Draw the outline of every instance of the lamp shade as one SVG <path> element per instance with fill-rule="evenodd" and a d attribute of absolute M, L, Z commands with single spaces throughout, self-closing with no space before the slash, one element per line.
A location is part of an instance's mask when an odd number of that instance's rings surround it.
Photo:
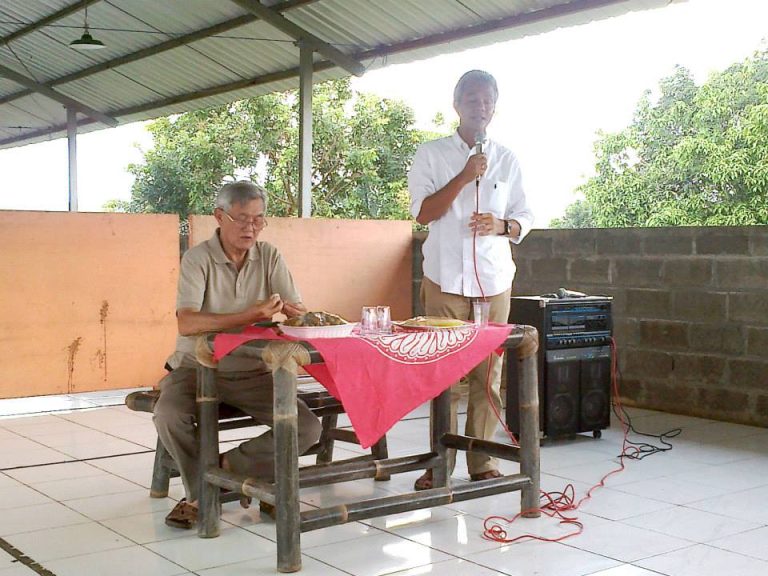
<path fill-rule="evenodd" d="M 96 50 L 105 48 L 105 44 L 101 41 L 92 37 L 90 33 L 86 30 L 81 37 L 69 43 L 69 46 L 78 50 Z"/>

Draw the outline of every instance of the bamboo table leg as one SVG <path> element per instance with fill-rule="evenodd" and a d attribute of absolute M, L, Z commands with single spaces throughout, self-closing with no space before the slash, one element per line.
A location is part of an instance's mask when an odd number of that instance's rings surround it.
<path fill-rule="evenodd" d="M 444 435 L 450 432 L 450 401 L 451 389 L 449 388 L 444 391 L 431 402 L 431 442 L 432 450 L 436 451 L 439 458 L 439 464 L 432 469 L 433 477 L 432 486 L 436 488 L 441 487 L 446 487 L 450 489 L 450 471 L 448 467 L 447 449 L 442 440 Z"/>
<path fill-rule="evenodd" d="M 218 467 L 219 454 L 218 439 L 218 402 L 216 384 L 216 373 L 215 369 L 203 366 L 199 366 L 197 370 L 197 399 L 199 444 L 200 448 L 199 481 L 198 536 L 208 538 L 217 537 L 220 532 L 220 490 L 218 486 L 205 481 L 203 472 L 213 467 Z"/>
<path fill-rule="evenodd" d="M 300 532 L 299 486 L 297 424 L 298 420 L 296 392 L 297 388 L 296 373 L 279 365 L 273 371 L 274 400 L 274 423 L 273 428 L 275 447 L 275 489 L 277 552 L 277 567 L 279 572 L 295 572 L 301 569 Z"/>

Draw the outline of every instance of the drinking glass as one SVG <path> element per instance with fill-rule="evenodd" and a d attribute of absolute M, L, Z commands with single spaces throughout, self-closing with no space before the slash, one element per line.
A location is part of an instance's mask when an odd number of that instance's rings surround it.
<path fill-rule="evenodd" d="M 376 306 L 377 325 L 377 329 L 379 333 L 390 334 L 392 331 L 392 326 L 390 310 L 390 306 Z"/>
<path fill-rule="evenodd" d="M 475 326 L 483 327 L 488 325 L 490 309 L 490 302 L 477 300 L 473 302 L 473 315 Z"/>
<path fill-rule="evenodd" d="M 364 334 L 372 334 L 378 332 L 378 327 L 377 306 L 363 306 L 362 311 L 360 330 Z"/>

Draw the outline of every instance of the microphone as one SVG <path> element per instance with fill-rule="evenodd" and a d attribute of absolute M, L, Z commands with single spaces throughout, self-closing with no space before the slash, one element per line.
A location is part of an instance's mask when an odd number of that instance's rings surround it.
<path fill-rule="evenodd" d="M 475 136 L 475 154 L 483 154 L 483 146 L 486 136 L 484 131 L 478 131 Z M 480 176 L 479 174 L 476 178 L 476 186 L 479 186 Z"/>
<path fill-rule="evenodd" d="M 475 150 L 476 154 L 483 154 L 483 144 L 486 136 L 484 131 L 478 131 L 475 136 Z"/>

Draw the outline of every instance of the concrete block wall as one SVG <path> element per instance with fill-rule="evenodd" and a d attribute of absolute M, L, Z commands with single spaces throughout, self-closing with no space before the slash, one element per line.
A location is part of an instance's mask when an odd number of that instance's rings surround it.
<path fill-rule="evenodd" d="M 562 230 L 534 230 L 521 245 L 512 247 L 518 271 L 513 289 L 514 295 L 534 295 L 554 292 L 559 287 L 613 297 L 614 329 L 620 373 L 621 396 L 628 405 L 768 427 L 768 226 L 747 227 L 704 227 Z M 414 310 L 419 313 L 418 288 L 421 276 L 421 246 L 425 234 L 414 234 Z"/>

